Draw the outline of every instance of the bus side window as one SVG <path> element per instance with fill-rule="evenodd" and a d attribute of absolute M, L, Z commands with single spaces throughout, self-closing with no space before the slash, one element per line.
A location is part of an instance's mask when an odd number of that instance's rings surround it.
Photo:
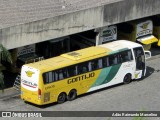
<path fill-rule="evenodd" d="M 62 68 L 62 69 L 57 70 L 57 76 L 58 76 L 57 80 L 61 80 L 67 78 L 68 76 L 67 69 L 66 68 Z"/>
<path fill-rule="evenodd" d="M 49 82 L 49 80 L 48 73 L 43 73 L 43 80 L 44 84 L 50 83 Z"/>
<path fill-rule="evenodd" d="M 131 51 L 125 51 L 121 52 L 119 56 L 121 63 L 123 62 L 127 62 L 128 61 L 133 60 L 132 54 Z"/>
<path fill-rule="evenodd" d="M 92 71 L 92 62 L 91 60 L 88 64 L 89 72 Z"/>
<path fill-rule="evenodd" d="M 62 68 L 64 69 L 60 69 L 62 70 L 63 78 L 63 79 L 68 78 L 69 74 L 68 76 L 68 72 L 67 68 Z"/>
<path fill-rule="evenodd" d="M 110 56 L 109 57 L 109 65 L 113 65 L 118 64 L 118 62 L 117 57 L 118 59 L 117 55 L 112 55 Z"/>
<path fill-rule="evenodd" d="M 54 80 L 54 76 L 53 72 L 48 72 L 49 76 L 49 83 L 53 82 Z"/>
<path fill-rule="evenodd" d="M 63 71 L 64 80 L 66 78 L 68 78 L 69 74 L 68 76 L 68 72 L 67 68 L 64 68 Z"/>
<path fill-rule="evenodd" d="M 127 51 L 122 52 L 120 55 L 122 63 L 123 62 L 127 62 L 129 60 Z"/>
<path fill-rule="evenodd" d="M 58 75 L 58 71 L 55 71 L 55 81 L 59 80 Z"/>
<path fill-rule="evenodd" d="M 102 58 L 103 67 L 108 67 L 109 65 L 109 61 L 108 57 L 103 57 L 105 58 Z"/>
<path fill-rule="evenodd" d="M 128 51 L 128 56 L 129 60 L 133 60 L 133 56 L 131 51 Z"/>
<path fill-rule="evenodd" d="M 43 74 L 43 78 L 44 84 L 50 83 L 54 81 L 54 72 L 50 71 L 52 72 L 48 72 Z"/>
<path fill-rule="evenodd" d="M 63 79 L 63 75 L 62 70 L 56 70 L 55 73 L 55 81 L 57 81 Z"/>
<path fill-rule="evenodd" d="M 78 70 L 78 74 L 82 74 L 88 72 L 89 70 L 89 62 L 85 62 L 87 63 L 83 63 L 78 65 L 78 69 L 76 70 Z"/>
<path fill-rule="evenodd" d="M 98 60 L 94 60 L 92 61 L 91 62 L 91 71 L 93 71 L 99 68 L 98 64 Z"/>
<path fill-rule="evenodd" d="M 61 68 L 59 71 L 58 77 L 59 75 L 59 80 L 64 79 L 63 72 Z"/>
<path fill-rule="evenodd" d="M 71 77 L 77 75 L 77 73 L 76 66 L 69 66 L 68 69 L 68 77 Z"/>
<path fill-rule="evenodd" d="M 98 69 L 103 67 L 102 63 L 102 59 L 99 59 L 98 62 Z"/>

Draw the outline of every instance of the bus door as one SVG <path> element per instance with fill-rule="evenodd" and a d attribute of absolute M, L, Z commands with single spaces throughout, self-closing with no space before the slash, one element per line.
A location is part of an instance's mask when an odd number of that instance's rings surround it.
<path fill-rule="evenodd" d="M 137 47 L 139 48 L 135 48 L 133 49 L 136 63 L 135 80 L 136 79 L 142 78 L 145 74 L 145 67 L 146 69 L 145 62 L 145 57 L 144 52 L 142 47 Z"/>

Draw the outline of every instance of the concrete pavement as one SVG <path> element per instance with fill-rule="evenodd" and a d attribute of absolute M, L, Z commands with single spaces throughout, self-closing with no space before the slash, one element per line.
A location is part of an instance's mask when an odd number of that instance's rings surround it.
<path fill-rule="evenodd" d="M 20 95 L 20 91 L 17 90 L 13 87 L 9 88 L 3 90 L 5 91 L 0 90 L 0 100 L 3 100 L 8 99 L 12 97 L 19 96 Z"/>

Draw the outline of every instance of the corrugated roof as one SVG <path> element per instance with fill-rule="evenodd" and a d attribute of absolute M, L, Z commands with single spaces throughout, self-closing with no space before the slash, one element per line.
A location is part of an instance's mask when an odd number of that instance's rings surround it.
<path fill-rule="evenodd" d="M 86 9 L 99 6 L 113 2 L 118 1 L 120 0 L 0 0 L 0 29 L 8 27 L 17 25 L 31 22 L 44 19 L 53 17 L 68 13 L 69 13 Z"/>

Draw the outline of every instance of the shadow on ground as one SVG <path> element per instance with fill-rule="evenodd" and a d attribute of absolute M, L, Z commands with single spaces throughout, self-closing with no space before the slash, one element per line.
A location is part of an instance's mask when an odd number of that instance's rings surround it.
<path fill-rule="evenodd" d="M 151 51 L 152 55 L 153 56 L 160 55 L 160 47 L 157 47 L 153 46 L 150 51 Z"/>

